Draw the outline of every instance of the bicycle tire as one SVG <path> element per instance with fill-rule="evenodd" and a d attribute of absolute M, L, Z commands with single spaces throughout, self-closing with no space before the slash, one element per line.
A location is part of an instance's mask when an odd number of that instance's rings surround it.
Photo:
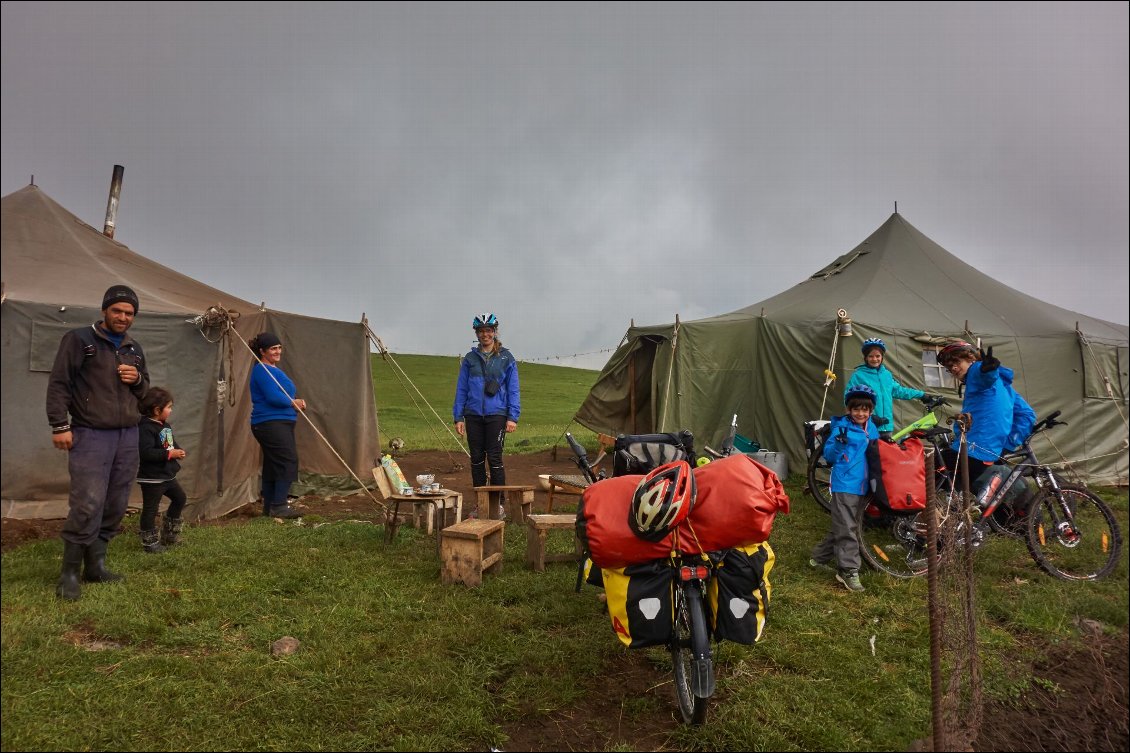
<path fill-rule="evenodd" d="M 678 582 L 675 586 L 675 616 L 671 648 L 675 693 L 682 721 L 687 724 L 702 725 L 706 720 L 709 697 L 701 697 L 693 691 L 696 655 L 704 657 L 712 674 L 713 670 L 706 621 L 701 598 L 695 599 L 687 598 L 682 589 L 689 587 Z"/>
<path fill-rule="evenodd" d="M 826 513 L 831 511 L 831 494 L 830 485 L 832 468 L 823 458 L 823 443 L 830 435 L 830 430 L 827 426 L 823 428 L 818 435 L 819 442 L 812 452 L 807 465 L 807 490 Z"/>
<path fill-rule="evenodd" d="M 1081 581 L 1093 581 L 1101 579 L 1113 571 L 1118 561 L 1122 543 L 1120 529 L 1109 506 L 1086 488 L 1078 485 L 1062 485 L 1059 492 L 1071 513 L 1072 521 L 1064 521 L 1061 504 L 1053 489 L 1043 489 L 1030 507 L 1026 540 L 1029 552 L 1039 567 L 1053 577 L 1064 580 Z"/>
<path fill-rule="evenodd" d="M 1002 502 L 994 511 L 987 521 L 988 526 L 995 534 L 1014 539 L 1021 539 L 1026 537 L 1027 523 L 1027 517 L 1023 512 L 1018 510 L 1010 502 Z"/>
<path fill-rule="evenodd" d="M 906 579 L 923 576 L 927 571 L 926 526 L 920 515 L 901 515 L 881 514 L 878 518 L 868 515 L 869 504 L 866 500 L 856 512 L 855 526 L 862 558 L 872 569 L 900 579 Z"/>

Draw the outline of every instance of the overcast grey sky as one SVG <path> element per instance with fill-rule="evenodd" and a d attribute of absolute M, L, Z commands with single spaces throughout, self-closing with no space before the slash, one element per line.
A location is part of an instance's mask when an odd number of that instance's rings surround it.
<path fill-rule="evenodd" d="M 471 317 L 479 311 L 498 313 L 502 339 L 520 360 L 612 349 L 628 326 L 705 317 L 747 306 L 798 283 L 871 234 L 894 210 L 956 256 L 1020 290 L 1069 309 L 1124 324 L 1128 318 L 1128 5 L 1124 3 L 543 4 L 20 3 L 2 7 L 2 194 L 35 183 L 83 220 L 101 229 L 113 164 L 126 166 L 115 239 L 150 258 L 243 298 L 301 314 L 356 321 L 366 312 L 376 333 L 396 352 L 457 355 L 472 345 Z M 602 366 L 608 353 L 548 363 Z"/>

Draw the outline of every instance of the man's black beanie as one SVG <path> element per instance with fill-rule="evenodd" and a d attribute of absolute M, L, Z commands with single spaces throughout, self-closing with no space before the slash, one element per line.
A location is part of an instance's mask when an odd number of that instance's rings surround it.
<path fill-rule="evenodd" d="M 123 285 L 116 285 L 109 288 L 104 295 L 101 308 L 105 310 L 115 303 L 122 302 L 130 303 L 133 307 L 135 316 L 138 312 L 139 308 L 139 301 L 137 296 L 131 288 Z"/>

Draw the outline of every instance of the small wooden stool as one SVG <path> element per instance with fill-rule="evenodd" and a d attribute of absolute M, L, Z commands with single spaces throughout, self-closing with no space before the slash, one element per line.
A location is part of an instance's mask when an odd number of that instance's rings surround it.
<path fill-rule="evenodd" d="M 504 521 L 498 520 L 469 519 L 443 529 L 439 533 L 442 543 L 442 559 L 441 582 L 445 584 L 461 583 L 474 587 L 481 585 L 484 573 L 500 574 L 502 570 Z"/>
<path fill-rule="evenodd" d="M 521 524 L 532 511 L 535 487 L 531 485 L 488 485 L 475 488 L 479 518 L 496 520 L 501 518 L 502 495 L 507 495 L 507 499 L 511 506 L 511 518 L 513 522 Z M 517 492 L 521 494 L 520 503 L 516 504 L 518 494 L 509 495 L 509 492 Z"/>
<path fill-rule="evenodd" d="M 546 549 L 547 532 L 551 530 L 575 530 L 576 516 L 571 514 L 533 514 L 527 516 L 528 531 L 527 540 L 527 564 L 534 570 L 538 572 L 544 572 L 546 562 L 577 561 L 580 555 L 580 547 L 579 542 L 575 542 L 575 552 L 547 554 Z"/>

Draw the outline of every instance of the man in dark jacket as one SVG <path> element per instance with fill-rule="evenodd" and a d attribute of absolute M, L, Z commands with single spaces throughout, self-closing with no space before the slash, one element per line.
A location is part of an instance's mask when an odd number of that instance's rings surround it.
<path fill-rule="evenodd" d="M 64 544 L 62 572 L 57 587 L 57 597 L 73 601 L 81 597 L 80 575 L 85 582 L 113 582 L 123 577 L 104 568 L 108 542 L 118 533 L 139 463 L 137 427 L 140 418 L 138 404 L 150 387 L 144 352 L 128 333 L 139 308 L 135 292 L 122 284 L 107 289 L 102 304 L 103 321 L 67 332 L 61 340 L 49 380 L 46 406 L 54 447 L 67 451 L 70 480 L 69 514 L 61 533 Z"/>

